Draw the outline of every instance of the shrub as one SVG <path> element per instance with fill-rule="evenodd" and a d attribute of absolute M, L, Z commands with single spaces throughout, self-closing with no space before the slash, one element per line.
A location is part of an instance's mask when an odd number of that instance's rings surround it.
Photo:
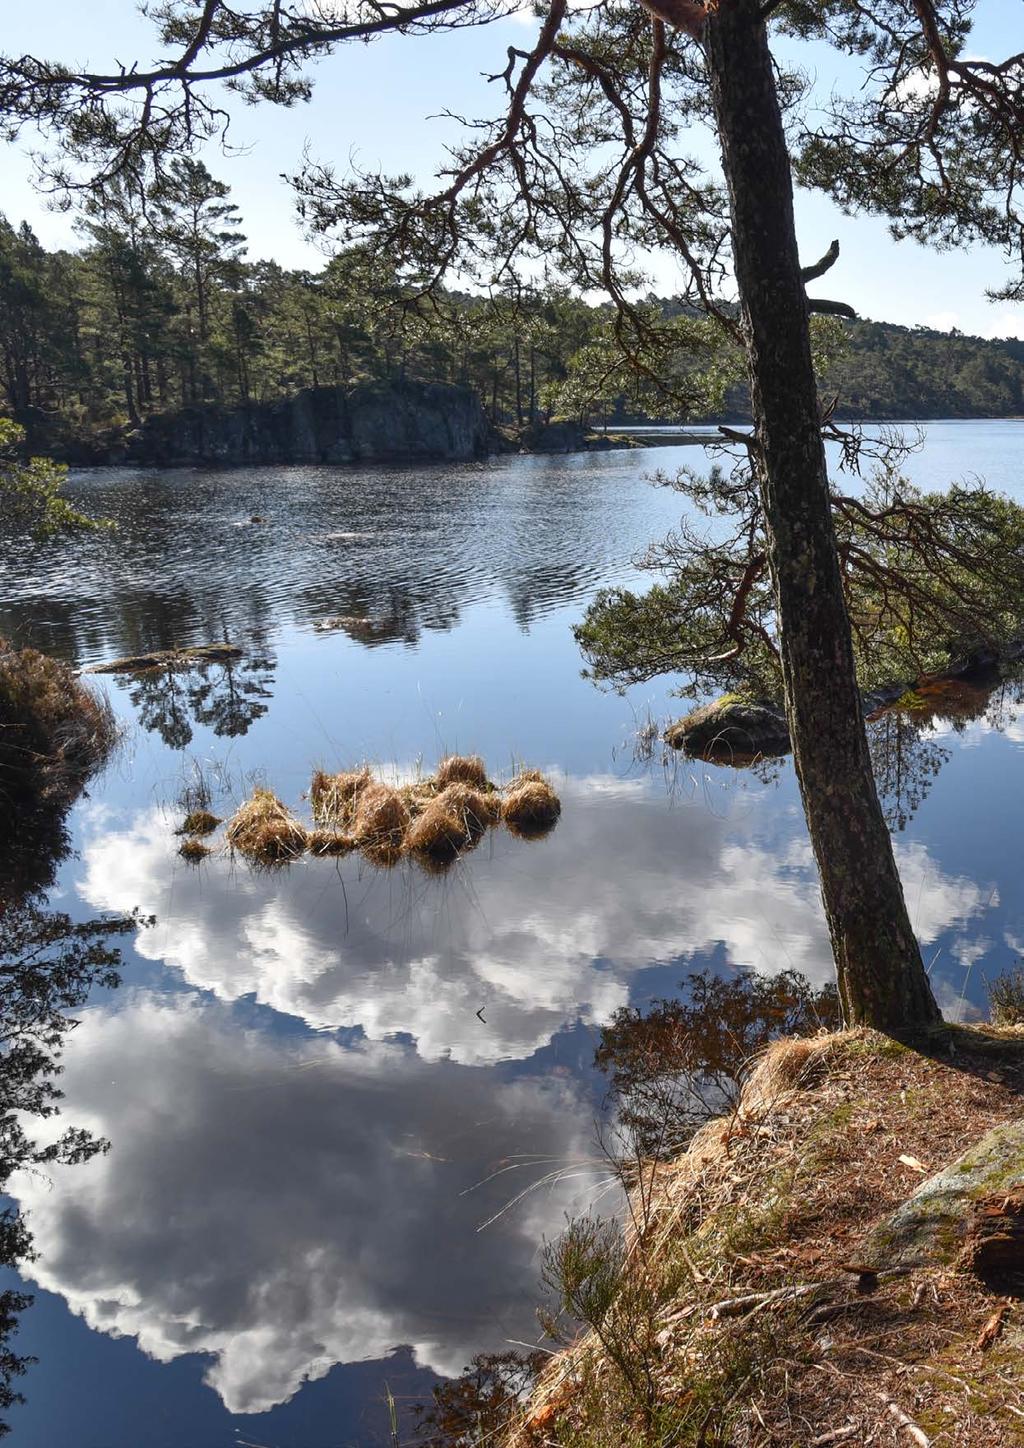
<path fill-rule="evenodd" d="M 633 1006 L 620 1009 L 604 1029 L 595 1056 L 595 1065 L 608 1074 L 619 1123 L 643 1157 L 672 1158 L 704 1122 L 736 1102 L 745 1069 L 753 1056 L 779 1036 L 804 1036 L 839 1026 L 839 1002 L 834 984 L 816 988 L 796 971 L 787 970 L 771 977 L 744 970 L 723 978 L 707 972 L 690 975 L 687 981 L 688 999 L 656 1000 L 645 1012 Z"/>
<path fill-rule="evenodd" d="M 1024 1024 L 1024 966 L 1018 964 L 1015 968 L 1002 973 L 989 983 L 987 988 L 990 1006 L 990 1017 L 993 1024 L 1000 1026 L 1018 1026 Z"/>
<path fill-rule="evenodd" d="M 72 799 L 88 775 L 105 762 L 118 738 L 117 727 L 108 701 L 83 684 L 67 664 L 29 648 L 15 649 L 0 639 L 0 799 L 19 804 L 54 796 Z"/>

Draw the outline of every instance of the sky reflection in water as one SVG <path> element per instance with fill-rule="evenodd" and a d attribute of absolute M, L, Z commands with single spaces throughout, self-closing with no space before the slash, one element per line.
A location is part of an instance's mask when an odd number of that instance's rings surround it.
<path fill-rule="evenodd" d="M 95 474 L 77 485 L 123 521 L 116 551 L 94 539 L 78 565 L 55 547 L 24 556 L 2 611 L 1 626 L 83 660 L 231 634 L 252 648 L 247 667 L 111 685 L 115 708 L 134 726 L 130 749 L 74 815 L 79 856 L 61 872 L 62 901 L 83 913 L 140 907 L 159 919 L 138 941 L 122 992 L 88 1011 L 67 1055 L 67 1118 L 111 1138 L 109 1157 L 17 1185 L 37 1237 L 42 1304 L 27 1317 L 25 1348 L 39 1352 L 13 1442 L 58 1448 L 239 1441 L 304 1445 L 371 1442 L 383 1429 L 383 1381 L 423 1387 L 402 1344 L 434 1371 L 457 1372 L 473 1352 L 532 1334 L 539 1245 L 603 1178 L 592 1130 L 601 1090 L 588 1066 L 599 1026 L 618 1005 L 667 993 L 693 968 L 797 968 L 818 982 L 829 975 L 827 938 L 790 767 L 773 784 L 701 765 L 635 766 L 629 742 L 639 718 L 673 712 L 666 682 L 614 698 L 582 681 L 569 627 L 598 585 L 632 578 L 630 555 L 676 521 L 677 497 L 644 485 L 643 472 L 695 457 L 662 451 L 398 473 L 298 471 L 215 474 Z M 452 747 L 482 752 L 496 774 L 520 760 L 557 771 L 564 816 L 548 840 L 524 843 L 497 831 L 440 882 L 406 866 L 382 875 L 351 858 L 258 875 L 220 855 L 195 870 L 177 859 L 173 800 L 196 760 L 224 791 L 215 808 L 241 796 L 256 773 L 296 807 L 316 762 L 336 767 L 365 757 L 404 769 Z M 1021 766 L 1024 726 L 1009 707 L 999 720 L 931 731 L 929 790 L 896 843 L 911 912 L 946 1009 L 969 1009 L 983 997 L 982 976 L 1009 965 L 1024 939 L 1024 897 L 1016 877 L 1023 832 L 1012 779 Z M 967 473 L 983 433 L 940 432 L 931 463 Z M 88 1361 L 95 1402 L 68 1405 L 70 1351 Z M 521 1188 L 562 1164 L 574 1169 L 478 1231 Z M 999 424 L 985 445 L 1006 474 L 1022 433 Z M 374 625 L 318 634 L 312 625 L 329 613 L 365 617 Z M 83 1339 L 62 1303 L 99 1331 Z"/>

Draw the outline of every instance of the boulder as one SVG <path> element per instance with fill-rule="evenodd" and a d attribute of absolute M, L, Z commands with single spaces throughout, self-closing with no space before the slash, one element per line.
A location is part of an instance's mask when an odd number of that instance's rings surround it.
<path fill-rule="evenodd" d="M 666 743 L 692 756 L 729 760 L 782 755 L 789 751 L 791 745 L 788 727 L 783 711 L 771 702 L 748 699 L 737 695 L 728 695 L 699 708 L 669 726 L 664 735 Z"/>
<path fill-rule="evenodd" d="M 885 1222 L 873 1230 L 857 1250 L 858 1257 L 882 1270 L 899 1270 L 925 1265 L 962 1265 L 985 1277 L 1024 1274 L 1024 1120 L 1014 1120 L 994 1127 L 952 1163 L 926 1181 Z"/>

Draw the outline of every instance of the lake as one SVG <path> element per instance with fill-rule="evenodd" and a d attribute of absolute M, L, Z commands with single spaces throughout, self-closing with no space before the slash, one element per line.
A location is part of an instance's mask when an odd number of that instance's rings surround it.
<path fill-rule="evenodd" d="M 118 532 L 17 550 L 6 575 L 0 632 L 86 665 L 146 649 L 229 638 L 245 648 L 241 662 L 105 683 L 127 734 L 123 749 L 71 815 L 75 853 L 61 869 L 53 903 L 81 918 L 136 907 L 158 918 L 128 949 L 122 989 L 91 1002 L 66 1052 L 64 1119 L 109 1138 L 110 1153 L 87 1164 L 15 1181 L 40 1253 L 29 1274 L 35 1295 L 16 1346 L 39 1357 L 10 1416 L 16 1448 L 320 1448 L 387 1442 L 387 1393 L 402 1405 L 427 1397 L 435 1373 L 457 1374 L 475 1352 L 535 1341 L 540 1249 L 572 1212 L 611 1198 L 596 1131 L 603 1090 L 591 1064 L 601 1025 L 621 1006 L 669 995 L 695 970 L 796 968 L 819 984 L 831 977 L 828 939 L 791 765 L 756 776 L 637 750 L 637 730 L 682 712 L 670 678 L 614 696 L 584 680 L 570 628 L 600 586 L 638 580 L 632 557 L 677 522 L 681 499 L 644 478 L 700 458 L 698 449 L 672 447 L 449 467 L 80 473 L 71 497 L 118 522 Z M 884 758 L 886 801 L 912 918 L 944 1009 L 967 1016 L 985 1008 L 985 982 L 1024 952 L 1024 715 L 1004 696 L 976 720 L 943 723 L 899 740 Z M 519 763 L 546 769 L 561 793 L 562 819 L 543 841 L 494 831 L 443 879 L 406 864 L 379 872 L 357 857 L 303 860 L 283 871 L 257 873 L 220 851 L 196 868 L 177 857 L 178 795 L 201 774 L 223 815 L 261 781 L 299 811 L 313 769 L 370 761 L 401 776 L 451 750 L 479 753 L 502 779 Z M 907 472 L 925 487 L 976 474 L 1021 499 L 1024 422 L 932 423 Z"/>

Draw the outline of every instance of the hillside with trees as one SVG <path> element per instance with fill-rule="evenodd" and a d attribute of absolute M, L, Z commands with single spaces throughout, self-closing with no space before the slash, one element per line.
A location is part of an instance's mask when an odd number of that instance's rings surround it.
<path fill-rule="evenodd" d="M 302 388 L 409 379 L 469 384 L 477 391 L 493 425 L 514 431 L 557 414 L 588 422 L 697 421 L 747 417 L 750 409 L 738 357 L 703 351 L 698 322 L 677 303 L 649 296 L 644 307 L 681 325 L 675 363 L 680 380 L 678 406 L 650 397 L 614 354 L 612 308 L 588 303 L 561 287 L 485 295 L 449 291 L 427 297 L 358 248 L 340 252 L 319 271 L 285 268 L 272 261 L 248 261 L 242 221 L 226 187 L 200 161 L 176 160 L 165 183 L 141 197 L 113 183 L 89 197 L 78 221 L 79 249 L 46 251 L 29 227 L 0 218 L 0 371 L 6 412 L 26 427 L 34 449 L 83 460 L 104 437 L 135 428 L 149 416 L 205 405 L 237 406 L 291 396 Z M 822 362 L 822 392 L 839 395 L 837 417 L 873 419 L 1004 417 L 1024 414 L 1024 341 L 990 340 L 867 321 L 829 321 Z"/>

